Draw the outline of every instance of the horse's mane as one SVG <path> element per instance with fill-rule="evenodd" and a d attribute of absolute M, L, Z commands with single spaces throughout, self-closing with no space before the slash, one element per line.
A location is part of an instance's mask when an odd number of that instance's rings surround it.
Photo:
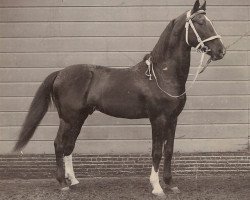
<path fill-rule="evenodd" d="M 147 60 L 150 56 L 153 62 L 156 63 L 161 60 L 163 60 L 166 55 L 166 50 L 168 49 L 170 41 L 170 36 L 172 32 L 174 25 L 174 21 L 176 20 L 171 20 L 170 22 L 162 33 L 158 41 L 153 49 L 150 54 L 146 54 L 143 59 L 143 61 Z"/>

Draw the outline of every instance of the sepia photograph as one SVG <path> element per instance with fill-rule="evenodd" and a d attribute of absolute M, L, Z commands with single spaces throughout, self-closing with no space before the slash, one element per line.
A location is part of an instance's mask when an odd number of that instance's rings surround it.
<path fill-rule="evenodd" d="M 0 0 L 0 200 L 193 200 L 250 200 L 250 0 Z"/>

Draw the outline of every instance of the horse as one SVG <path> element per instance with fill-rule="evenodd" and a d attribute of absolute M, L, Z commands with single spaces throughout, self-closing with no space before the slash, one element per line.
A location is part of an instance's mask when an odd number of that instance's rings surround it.
<path fill-rule="evenodd" d="M 60 184 L 62 190 L 68 190 L 69 186 L 66 180 L 69 179 L 72 186 L 79 183 L 74 174 L 72 160 L 72 153 L 74 149 L 76 140 L 85 121 L 95 110 L 114 117 L 131 119 L 148 118 L 150 122 L 152 130 L 152 165 L 151 174 L 149 179 L 153 189 L 152 194 L 159 196 L 163 196 L 164 192 L 159 182 L 159 167 L 161 159 L 164 153 L 163 179 L 167 187 L 172 183 L 171 165 L 171 161 L 173 153 L 175 134 L 177 119 L 184 107 L 186 100 L 186 89 L 185 84 L 188 77 L 190 66 L 191 48 L 195 46 L 198 51 L 208 54 L 213 61 L 222 59 L 226 52 L 225 48 L 220 37 L 215 30 L 212 23 L 206 15 L 206 1 L 201 6 L 199 0 L 196 0 L 191 10 L 184 13 L 170 22 L 160 36 L 158 41 L 151 52 L 144 57 L 139 63 L 134 66 L 125 68 L 113 68 L 96 65 L 84 64 L 73 65 L 52 73 L 45 79 L 38 89 L 30 106 L 29 111 L 20 132 L 19 138 L 14 148 L 14 151 L 19 151 L 24 148 L 33 135 L 37 127 L 46 113 L 51 102 L 53 102 L 57 110 L 60 120 L 59 128 L 54 143 L 57 169 L 56 172 L 56 178 Z"/>

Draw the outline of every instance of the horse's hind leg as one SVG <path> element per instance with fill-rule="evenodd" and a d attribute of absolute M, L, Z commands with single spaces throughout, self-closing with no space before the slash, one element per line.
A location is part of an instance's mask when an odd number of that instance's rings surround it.
<path fill-rule="evenodd" d="M 66 156 L 66 160 L 67 166 L 65 169 L 68 170 L 69 168 L 73 170 L 73 167 L 70 160 L 68 160 L 72 157 L 70 156 L 73 151 L 75 144 L 77 138 L 80 132 L 84 119 L 80 118 L 78 118 L 78 119 L 74 121 L 68 122 L 62 119 L 60 119 L 60 124 L 57 136 L 54 143 L 55 147 L 56 160 L 57 166 L 57 179 L 59 182 L 62 188 L 62 190 L 64 190 L 68 189 L 68 186 L 65 178 L 65 172 L 63 164 L 64 164 L 64 156 Z M 69 177 L 72 182 L 73 180 L 76 185 L 77 180 L 73 178 L 73 173 L 70 173 L 72 176 Z"/>
<path fill-rule="evenodd" d="M 77 185 L 80 182 L 76 179 L 73 167 L 72 156 L 72 154 L 68 155 L 70 156 L 64 156 L 65 170 L 65 178 L 70 180 L 71 182 L 71 186 Z"/>
<path fill-rule="evenodd" d="M 63 158 L 64 154 L 63 137 L 63 136 L 66 132 L 70 131 L 70 126 L 61 119 L 58 131 L 57 136 L 54 142 L 55 152 L 56 157 L 57 171 L 56 177 L 62 188 L 66 188 L 67 186 L 67 184 L 64 175 L 64 168 L 63 164 L 64 164 Z"/>
<path fill-rule="evenodd" d="M 65 173 L 65 178 L 69 179 L 71 182 L 71 186 L 77 185 L 80 182 L 76 179 L 75 174 L 73 168 L 72 155 L 75 145 L 75 143 L 79 134 L 80 130 L 84 120 L 87 118 L 85 117 L 84 116 L 81 123 L 77 125 L 72 128 L 70 134 L 65 134 L 63 138 L 64 148 L 64 155 Z"/>

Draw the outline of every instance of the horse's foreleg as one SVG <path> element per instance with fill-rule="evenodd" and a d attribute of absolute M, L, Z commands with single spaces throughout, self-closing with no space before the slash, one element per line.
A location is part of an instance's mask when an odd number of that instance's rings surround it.
<path fill-rule="evenodd" d="M 152 166 L 150 178 L 150 182 L 153 188 L 152 193 L 153 194 L 159 196 L 163 196 L 165 195 L 162 188 L 161 187 L 161 186 L 159 182 L 159 170 L 157 171 L 156 172 L 153 166 Z"/>
<path fill-rule="evenodd" d="M 165 137 L 164 148 L 164 168 L 163 179 L 166 184 L 170 184 L 171 180 L 172 180 L 171 167 L 171 163 L 173 152 L 174 145 L 175 133 L 177 121 L 177 119 L 173 120 L 171 120 L 167 129 L 167 132 Z"/>
<path fill-rule="evenodd" d="M 150 181 L 151 184 L 153 188 L 152 194 L 159 196 L 163 196 L 165 195 L 162 188 L 161 187 L 159 181 L 159 167 L 162 156 L 163 140 L 163 133 L 165 125 L 167 122 L 165 117 L 163 116 L 159 117 L 157 119 L 151 120 L 152 130 L 152 157 L 153 165 L 151 170 Z"/>
<path fill-rule="evenodd" d="M 173 119 L 175 120 L 171 120 L 168 126 L 167 131 L 165 138 L 166 139 L 164 143 L 164 166 L 163 175 L 163 179 L 166 185 L 170 186 L 170 184 L 172 180 L 171 166 L 171 162 L 173 154 L 174 145 L 175 133 L 177 121 L 177 118 Z M 178 193 L 179 191 L 180 190 L 176 187 L 172 187 L 171 189 L 172 189 L 174 193 Z"/>

